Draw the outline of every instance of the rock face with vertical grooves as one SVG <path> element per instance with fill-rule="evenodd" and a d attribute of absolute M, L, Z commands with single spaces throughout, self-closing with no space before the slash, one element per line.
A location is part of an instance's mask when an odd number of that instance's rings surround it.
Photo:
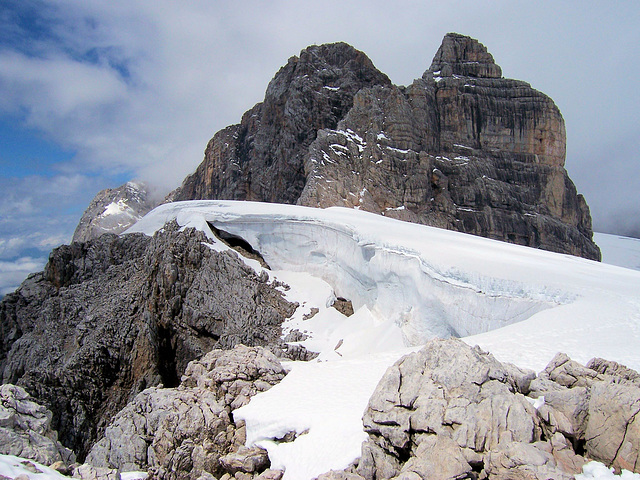
<path fill-rule="evenodd" d="M 172 200 L 212 199 L 251 200 L 284 203 L 296 203 L 305 184 L 304 157 L 311 142 L 315 140 L 317 131 L 324 128 L 334 128 L 352 106 L 354 96 L 360 89 L 375 85 L 391 85 L 388 77 L 377 70 L 365 54 L 344 43 L 312 46 L 302 51 L 299 57 L 292 57 L 269 84 L 263 101 L 244 114 L 240 124 L 227 127 L 216 134 L 206 148 L 205 159 L 194 174 L 186 178 L 181 188 L 172 195 Z"/>
<path fill-rule="evenodd" d="M 447 33 L 428 70 L 408 87 L 393 86 L 362 53 L 342 43 L 308 48 L 282 68 L 269 85 L 264 101 L 245 114 L 241 123 L 218 132 L 207 146 L 203 163 L 169 199 L 243 199 L 326 207 L 334 205 L 352 207 L 402 219 L 543 249 L 600 260 L 599 248 L 592 241 L 591 215 L 585 200 L 576 190 L 565 169 L 565 130 L 563 118 L 553 101 L 524 82 L 503 78 L 501 70 L 485 47 L 473 38 Z"/>
<path fill-rule="evenodd" d="M 53 412 L 51 427 L 59 432 L 61 442 L 75 451 L 81 459 L 117 412 L 144 388 L 162 384 L 166 387 L 177 386 L 188 363 L 216 347 L 228 349 L 239 343 L 247 345 L 281 345 L 281 323 L 292 314 L 297 305 L 287 302 L 265 274 L 260 277 L 233 252 L 217 252 L 208 247 L 205 234 L 190 229 L 181 231 L 175 221 L 151 238 L 138 233 L 121 237 L 107 234 L 86 243 L 74 243 L 54 250 L 44 271 L 28 278 L 16 292 L 6 296 L 0 304 L 0 374 L 3 382 L 19 385 Z"/>

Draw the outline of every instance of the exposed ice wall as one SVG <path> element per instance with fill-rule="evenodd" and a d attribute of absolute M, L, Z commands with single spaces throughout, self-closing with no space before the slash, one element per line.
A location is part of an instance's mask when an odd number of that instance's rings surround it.
<path fill-rule="evenodd" d="M 568 301 L 572 296 L 566 292 L 529 282 L 487 275 L 474 268 L 464 270 L 437 259 L 437 249 L 446 248 L 447 239 L 437 238 L 439 233 L 436 229 L 397 221 L 355 210 L 332 208 L 323 210 L 283 205 L 258 204 L 246 202 L 193 201 L 160 206 L 131 230 L 152 233 L 173 217 L 179 224 L 203 229 L 208 221 L 217 228 L 242 238 L 260 252 L 272 269 L 304 271 L 321 278 L 333 286 L 337 295 L 350 299 L 356 309 L 365 306 L 380 318 L 393 320 L 401 329 L 407 345 L 417 345 L 432 337 L 465 336 L 484 332 L 523 320 L 540 311 Z M 491 263 L 494 258 L 477 259 L 477 263 Z"/>
<path fill-rule="evenodd" d="M 286 270 L 305 271 L 321 278 L 334 287 L 337 295 L 351 300 L 355 309 L 366 305 L 374 315 L 393 320 L 401 329 L 408 345 L 417 345 L 432 337 L 465 336 L 490 330 L 523 320 L 542 310 L 561 303 L 562 297 L 559 292 L 536 291 L 525 285 L 483 277 L 467 278 L 459 272 L 452 271 L 440 272 L 416 251 L 398 246 L 378 245 L 359 238 L 358 232 L 349 226 L 328 225 L 317 222 L 292 219 L 280 219 L 276 222 L 268 218 L 248 221 L 219 219 L 211 221 L 216 227 L 242 237 L 261 253 L 272 268 Z"/>

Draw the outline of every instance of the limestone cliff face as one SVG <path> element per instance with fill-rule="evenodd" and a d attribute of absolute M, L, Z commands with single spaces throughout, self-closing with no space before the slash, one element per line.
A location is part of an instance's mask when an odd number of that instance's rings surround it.
<path fill-rule="evenodd" d="M 61 442 L 83 457 L 115 414 L 142 389 L 162 384 L 167 387 L 176 386 L 188 362 L 205 354 L 215 347 L 230 348 L 239 343 L 247 345 L 282 345 L 280 324 L 292 314 L 297 305 L 288 303 L 266 276 L 259 276 L 231 252 L 217 252 L 207 247 L 205 234 L 188 229 L 182 232 L 174 222 L 152 238 L 139 234 L 119 236 L 107 234 L 85 243 L 74 243 L 54 250 L 44 271 L 28 278 L 17 291 L 6 296 L 0 304 L 0 377 L 3 383 L 13 383 L 25 388 L 37 401 L 47 406 L 53 413 L 52 427 L 59 432 Z"/>
<path fill-rule="evenodd" d="M 463 35 L 447 34 L 434 58 L 431 67 L 408 87 L 393 86 L 363 54 L 342 43 L 308 48 L 281 69 L 270 84 L 264 101 L 245 114 L 241 123 L 218 132 L 208 145 L 203 162 L 174 194 L 172 199 L 246 199 L 324 207 L 336 205 L 358 208 L 397 218 L 593 259 L 600 259 L 599 248 L 593 243 L 590 213 L 584 198 L 578 194 L 564 167 L 566 137 L 563 118 L 553 101 L 524 82 L 502 78 L 502 71 L 481 43 Z"/>
<path fill-rule="evenodd" d="M 171 195 L 171 200 L 213 199 L 252 200 L 295 204 L 305 184 L 304 157 L 318 130 L 324 128 L 334 128 L 352 106 L 354 96 L 360 89 L 374 85 L 390 85 L 389 79 L 375 68 L 367 56 L 343 42 L 329 45 L 312 46 L 302 51 L 299 57 L 292 57 L 268 85 L 264 101 L 245 113 L 240 124 L 228 127 L 217 133 L 209 143 L 205 151 L 205 159 L 194 174 L 186 178 L 181 187 Z"/>
<path fill-rule="evenodd" d="M 445 38 L 430 68 L 409 87 L 381 86 L 360 90 L 354 100 L 354 106 L 334 130 L 320 131 L 306 158 L 307 183 L 298 204 L 322 207 L 333 205 L 354 207 L 398 218 L 534 247 L 596 259 L 600 258 L 599 248 L 593 243 L 590 213 L 583 197 L 578 194 L 565 169 L 565 130 L 563 118 L 553 101 L 524 82 L 501 78 L 501 71 L 483 45 L 468 37 L 449 33 Z"/>

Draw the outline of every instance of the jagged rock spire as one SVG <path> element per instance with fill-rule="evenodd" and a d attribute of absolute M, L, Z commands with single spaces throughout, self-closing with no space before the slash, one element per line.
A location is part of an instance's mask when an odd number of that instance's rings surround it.
<path fill-rule="evenodd" d="M 495 78 L 502 78 L 502 72 L 500 66 L 496 64 L 492 56 L 483 44 L 473 38 L 455 33 L 448 33 L 445 36 L 441 45 L 435 55 L 429 70 L 431 72 L 440 72 L 440 76 L 448 76 L 457 75 L 474 77 Z"/>

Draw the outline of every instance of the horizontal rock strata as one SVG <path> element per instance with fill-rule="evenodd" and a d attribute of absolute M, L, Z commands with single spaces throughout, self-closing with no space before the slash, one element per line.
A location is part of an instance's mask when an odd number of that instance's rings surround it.
<path fill-rule="evenodd" d="M 501 69 L 480 42 L 459 34 L 447 34 L 429 69 L 408 87 L 394 86 L 362 53 L 342 43 L 310 47 L 288 61 L 269 84 L 264 101 L 245 114 L 241 123 L 218 132 L 208 144 L 203 162 L 168 199 L 242 199 L 325 207 L 337 205 L 358 208 L 392 217 L 592 259 L 600 259 L 599 248 L 593 243 L 590 212 L 584 198 L 578 194 L 564 167 L 566 134 L 563 119 L 553 100 L 521 81 L 502 78 Z"/>

